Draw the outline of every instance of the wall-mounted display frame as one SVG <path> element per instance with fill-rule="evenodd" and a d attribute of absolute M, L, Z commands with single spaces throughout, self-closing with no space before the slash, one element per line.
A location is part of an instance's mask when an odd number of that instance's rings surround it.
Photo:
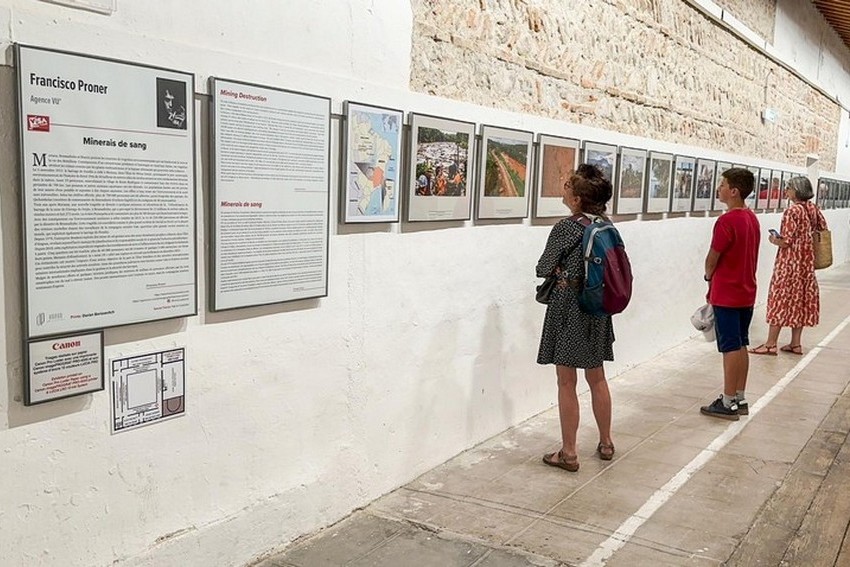
<path fill-rule="evenodd" d="M 671 154 L 656 152 L 650 152 L 647 179 L 647 200 L 646 213 L 665 213 L 670 211 L 671 201 L 671 190 L 673 175 L 674 156 Z"/>
<path fill-rule="evenodd" d="M 578 165 L 580 150 L 580 140 L 546 135 L 541 134 L 538 138 L 536 186 L 533 206 L 534 216 L 540 218 L 565 216 L 567 209 L 563 202 L 563 188 L 570 175 L 574 172 Z"/>
<path fill-rule="evenodd" d="M 532 132 L 482 125 L 479 161 L 478 194 L 476 213 L 477 219 L 491 219 L 524 218 L 528 215 L 533 136 Z"/>
<path fill-rule="evenodd" d="M 402 170 L 402 126 L 404 122 L 404 111 L 346 101 L 343 106 L 344 124 L 343 148 L 345 165 L 340 177 L 342 186 L 341 190 L 340 215 L 342 223 L 394 223 L 400 220 L 400 200 L 399 193 Z"/>
<path fill-rule="evenodd" d="M 759 172 L 756 178 L 757 204 L 758 209 L 766 211 L 768 208 L 768 203 L 770 179 L 769 180 L 771 169 L 762 167 L 763 168 L 759 168 Z"/>
<path fill-rule="evenodd" d="M 614 208 L 614 214 L 629 214 L 642 213 L 644 208 L 644 190 L 646 177 L 647 159 L 647 151 L 643 149 L 620 147 L 619 174 L 617 179 Z"/>
<path fill-rule="evenodd" d="M 618 150 L 618 146 L 594 142 L 586 141 L 583 146 L 582 162 L 585 163 L 598 166 L 603 172 L 604 175 L 614 186 L 616 178 L 616 170 Z"/>
<path fill-rule="evenodd" d="M 411 222 L 427 221 L 469 220 L 471 216 L 472 186 L 475 158 L 475 133 L 476 125 L 472 123 L 422 114 L 410 113 L 411 132 L 408 158 L 409 172 L 407 198 L 407 220 Z"/>
<path fill-rule="evenodd" d="M 707 211 L 712 209 L 713 199 L 715 192 L 716 183 L 715 179 L 716 169 L 716 162 L 712 160 L 699 158 L 696 163 L 696 180 L 693 211 Z"/>
<path fill-rule="evenodd" d="M 21 161 L 25 339 L 194 315 L 197 311 L 196 221 L 195 216 L 194 75 L 184 72 L 32 46 L 16 45 Z"/>
<path fill-rule="evenodd" d="M 330 168 L 331 102 L 329 98 L 226 79 L 211 77 L 209 82 L 213 100 L 210 106 L 212 173 L 210 208 L 210 310 L 215 311 L 327 296 L 328 242 L 330 215 Z"/>
<path fill-rule="evenodd" d="M 759 191 L 760 168 L 752 165 L 743 166 L 752 173 L 754 178 L 754 186 L 753 190 L 745 201 L 746 206 L 755 212 L 759 208 L 759 203 L 758 195 Z"/>
<path fill-rule="evenodd" d="M 696 162 L 695 158 L 686 156 L 676 155 L 674 163 L 674 171 L 672 193 L 672 199 L 671 212 L 687 212 L 692 210 L 693 200 L 693 193 Z"/>
<path fill-rule="evenodd" d="M 85 334 L 56 336 L 28 341 L 25 351 L 25 360 L 26 376 L 24 392 L 24 403 L 28 406 L 104 390 L 104 365 L 103 332 L 97 331 Z"/>
<path fill-rule="evenodd" d="M 715 184 L 714 194 L 712 204 L 712 211 L 725 210 L 726 205 L 717 199 L 717 189 L 722 179 L 722 174 L 729 169 L 733 167 L 733 164 L 729 162 L 718 161 L 716 165 Z"/>
<path fill-rule="evenodd" d="M 782 190 L 781 186 L 782 180 L 782 172 L 779 170 L 769 170 L 767 178 L 768 184 L 764 195 L 761 196 L 766 210 L 771 211 L 775 210 L 782 194 Z"/>

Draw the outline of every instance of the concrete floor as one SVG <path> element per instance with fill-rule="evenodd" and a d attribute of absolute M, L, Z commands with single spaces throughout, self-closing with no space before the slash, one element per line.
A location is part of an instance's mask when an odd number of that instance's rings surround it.
<path fill-rule="evenodd" d="M 713 344 L 695 338 L 613 379 L 615 460 L 606 463 L 595 457 L 596 434 L 587 393 L 581 397 L 583 417 L 579 433 L 580 472 L 571 473 L 543 465 L 541 455 L 559 448 L 558 410 L 551 409 L 463 453 L 336 524 L 260 562 L 255 567 L 381 566 L 500 567 L 543 566 L 775 566 L 850 566 L 850 443 L 850 325 L 850 264 L 819 274 L 822 308 L 820 325 L 803 333 L 806 355 L 752 356 L 748 392 L 750 415 L 735 423 L 699 415 L 699 407 L 713 400 L 721 389 L 721 359 Z M 767 334 L 763 308 L 757 309 L 751 334 L 757 345 Z M 779 344 L 786 344 L 789 331 L 784 331 Z"/>

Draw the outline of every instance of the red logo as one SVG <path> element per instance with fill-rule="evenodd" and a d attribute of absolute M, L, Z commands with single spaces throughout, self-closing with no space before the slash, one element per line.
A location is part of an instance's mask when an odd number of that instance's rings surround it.
<path fill-rule="evenodd" d="M 37 131 L 50 132 L 50 120 L 49 116 L 37 115 L 27 115 L 27 125 L 29 131 Z"/>

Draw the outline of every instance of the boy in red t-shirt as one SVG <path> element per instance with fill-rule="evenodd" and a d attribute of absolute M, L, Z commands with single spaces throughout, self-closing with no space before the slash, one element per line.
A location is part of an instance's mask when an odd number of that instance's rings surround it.
<path fill-rule="evenodd" d="M 733 168 L 723 172 L 717 191 L 718 200 L 727 205 L 727 210 L 715 223 L 710 249 L 705 260 L 705 280 L 709 282 L 708 301 L 713 307 L 718 350 L 723 354 L 724 388 L 723 394 L 710 405 L 701 407 L 702 414 L 729 420 L 738 420 L 740 415 L 748 415 L 748 404 L 744 396 L 749 366 L 747 346 L 749 342 L 748 332 L 752 317 L 756 294 L 756 273 L 760 236 L 760 227 L 757 217 L 744 203 L 754 189 L 754 176 L 748 169 Z"/>

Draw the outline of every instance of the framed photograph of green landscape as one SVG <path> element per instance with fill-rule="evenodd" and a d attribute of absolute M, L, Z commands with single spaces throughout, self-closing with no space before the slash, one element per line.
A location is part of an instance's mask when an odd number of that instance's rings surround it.
<path fill-rule="evenodd" d="M 478 196 L 476 212 L 479 219 L 525 218 L 528 214 L 531 157 L 533 134 L 529 132 L 485 125 L 482 128 L 481 151 L 479 158 Z"/>

